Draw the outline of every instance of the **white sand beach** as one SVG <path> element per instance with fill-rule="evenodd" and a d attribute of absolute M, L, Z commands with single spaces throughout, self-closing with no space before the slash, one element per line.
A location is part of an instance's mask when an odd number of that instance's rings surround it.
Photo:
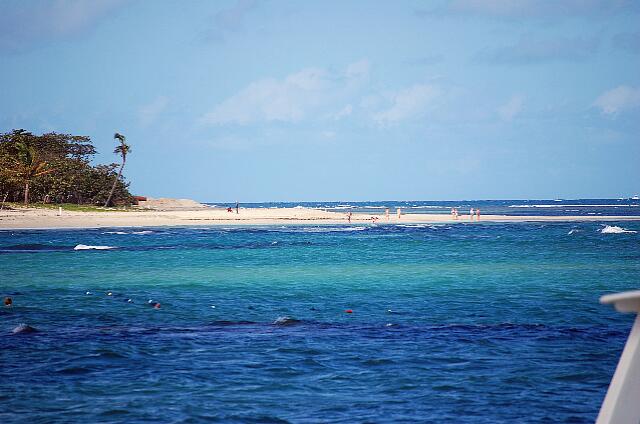
<path fill-rule="evenodd" d="M 11 209 L 0 210 L 0 229 L 89 228 L 112 227 L 148 227 L 171 226 L 226 225 L 340 224 L 349 224 L 347 213 L 333 212 L 308 208 L 240 208 L 238 213 L 220 208 L 212 208 L 187 199 L 158 199 L 143 203 L 140 208 L 123 211 L 103 211 L 89 212 L 63 211 L 60 215 L 58 210 L 52 209 L 15 207 Z M 399 218 L 392 212 L 387 220 L 382 211 L 379 215 L 372 214 L 354 213 L 351 218 L 351 224 L 373 223 L 372 217 L 377 217 L 376 223 L 381 225 L 388 224 L 455 223 L 470 223 L 469 215 L 460 215 L 459 220 L 453 220 L 450 214 L 404 214 Z M 625 221 L 640 220 L 640 216 L 526 216 L 482 215 L 479 222 L 517 222 L 528 221 L 551 222 L 582 221 Z"/>

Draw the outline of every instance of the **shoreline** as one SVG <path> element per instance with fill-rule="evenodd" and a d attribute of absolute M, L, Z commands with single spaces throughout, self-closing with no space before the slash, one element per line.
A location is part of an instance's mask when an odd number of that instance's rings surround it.
<path fill-rule="evenodd" d="M 470 220 L 468 215 L 462 215 L 456 220 L 452 219 L 450 214 L 404 214 L 398 219 L 396 215 L 391 215 L 388 220 L 384 214 L 375 214 L 353 213 L 349 223 L 346 213 L 325 211 L 307 208 L 283 208 L 275 209 L 253 208 L 240 209 L 240 214 L 219 209 L 147 210 L 91 212 L 65 211 L 59 217 L 57 209 L 20 208 L 8 210 L 0 210 L 0 230 L 71 229 L 125 228 L 199 226 L 211 225 L 220 226 L 258 226 L 281 225 L 352 225 L 373 224 L 371 217 L 377 217 L 375 225 L 422 224 L 458 224 L 533 222 L 585 222 L 640 221 L 640 216 L 522 216 L 500 215 L 482 215 L 480 221 Z"/>

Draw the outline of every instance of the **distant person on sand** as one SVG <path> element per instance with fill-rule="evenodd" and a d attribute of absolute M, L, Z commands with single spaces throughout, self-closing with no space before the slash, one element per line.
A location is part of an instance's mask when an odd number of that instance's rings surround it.
<path fill-rule="evenodd" d="M 228 207 L 227 210 L 228 213 L 232 213 L 232 208 L 230 207 Z"/>
<path fill-rule="evenodd" d="M 347 215 L 348 222 L 351 223 L 352 212 L 349 212 Z"/>
<path fill-rule="evenodd" d="M 478 208 L 476 208 L 476 220 L 479 221 L 480 219 L 480 209 Z"/>
<path fill-rule="evenodd" d="M 475 213 L 474 209 L 472 207 L 470 210 L 470 220 L 473 221 L 473 217 Z"/>
<path fill-rule="evenodd" d="M 390 209 L 388 208 L 386 208 L 385 211 L 385 215 L 387 222 L 389 219 Z"/>
<path fill-rule="evenodd" d="M 455 219 L 455 209 L 453 208 L 451 208 L 451 213 L 450 211 L 452 219 Z"/>
<path fill-rule="evenodd" d="M 399 206 L 397 209 L 397 218 L 400 219 L 401 217 L 401 209 Z"/>
<path fill-rule="evenodd" d="M 236 212 L 237 215 L 239 212 L 239 204 L 237 201 L 235 206 Z"/>

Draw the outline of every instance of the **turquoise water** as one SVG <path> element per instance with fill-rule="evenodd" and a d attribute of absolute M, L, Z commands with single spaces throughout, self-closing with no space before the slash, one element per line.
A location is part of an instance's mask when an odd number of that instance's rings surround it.
<path fill-rule="evenodd" d="M 640 222 L 611 223 L 634 232 L 603 234 L 601 223 L 542 223 L 379 226 L 298 226 L 247 228 L 181 228 L 12 231 L 0 231 L 0 295 L 13 297 L 14 307 L 0 309 L 0 423 L 26 422 L 417 422 L 487 423 L 498 422 L 594 422 L 633 319 L 597 302 L 602 294 L 638 288 L 640 265 Z M 29 334 L 11 334 L 23 322 L 39 330 Z M 108 250 L 73 250 L 78 244 L 114 247 Z"/>

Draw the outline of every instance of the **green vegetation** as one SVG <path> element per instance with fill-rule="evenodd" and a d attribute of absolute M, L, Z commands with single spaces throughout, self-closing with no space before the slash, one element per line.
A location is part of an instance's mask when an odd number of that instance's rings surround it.
<path fill-rule="evenodd" d="M 126 157 L 131 149 L 129 145 L 125 143 L 126 137 L 118 133 L 115 133 L 113 138 L 119 140 L 120 144 L 114 151 L 115 154 L 119 154 L 122 158 L 122 162 L 117 176 L 114 180 L 110 193 L 106 201 L 104 206 L 106 207 L 110 205 L 117 183 L 121 178 L 123 169 L 125 165 L 126 161 Z"/>
<path fill-rule="evenodd" d="M 130 148 L 125 142 L 125 137 L 117 133 L 114 137 L 121 142 L 114 152 L 123 158 L 117 173 L 118 164 L 100 165 L 91 165 L 91 160 L 96 151 L 89 137 L 64 134 L 50 133 L 35 135 L 24 130 L 15 130 L 8 133 L 0 134 L 0 202 L 22 202 L 27 206 L 31 201 L 43 204 L 106 205 L 129 205 L 134 201 L 121 174 Z"/>
<path fill-rule="evenodd" d="M 54 203 L 31 203 L 25 206 L 21 201 L 20 203 L 14 202 L 5 202 L 4 206 L 0 206 L 0 208 L 11 209 L 29 208 L 58 210 L 59 206 L 64 211 L 91 212 L 102 212 L 125 211 L 129 212 L 133 211 L 146 210 L 144 209 L 133 209 L 126 206 L 116 207 L 118 208 L 111 207 L 97 206 L 85 204 L 86 205 L 81 205 L 70 203 L 52 204 Z"/>

